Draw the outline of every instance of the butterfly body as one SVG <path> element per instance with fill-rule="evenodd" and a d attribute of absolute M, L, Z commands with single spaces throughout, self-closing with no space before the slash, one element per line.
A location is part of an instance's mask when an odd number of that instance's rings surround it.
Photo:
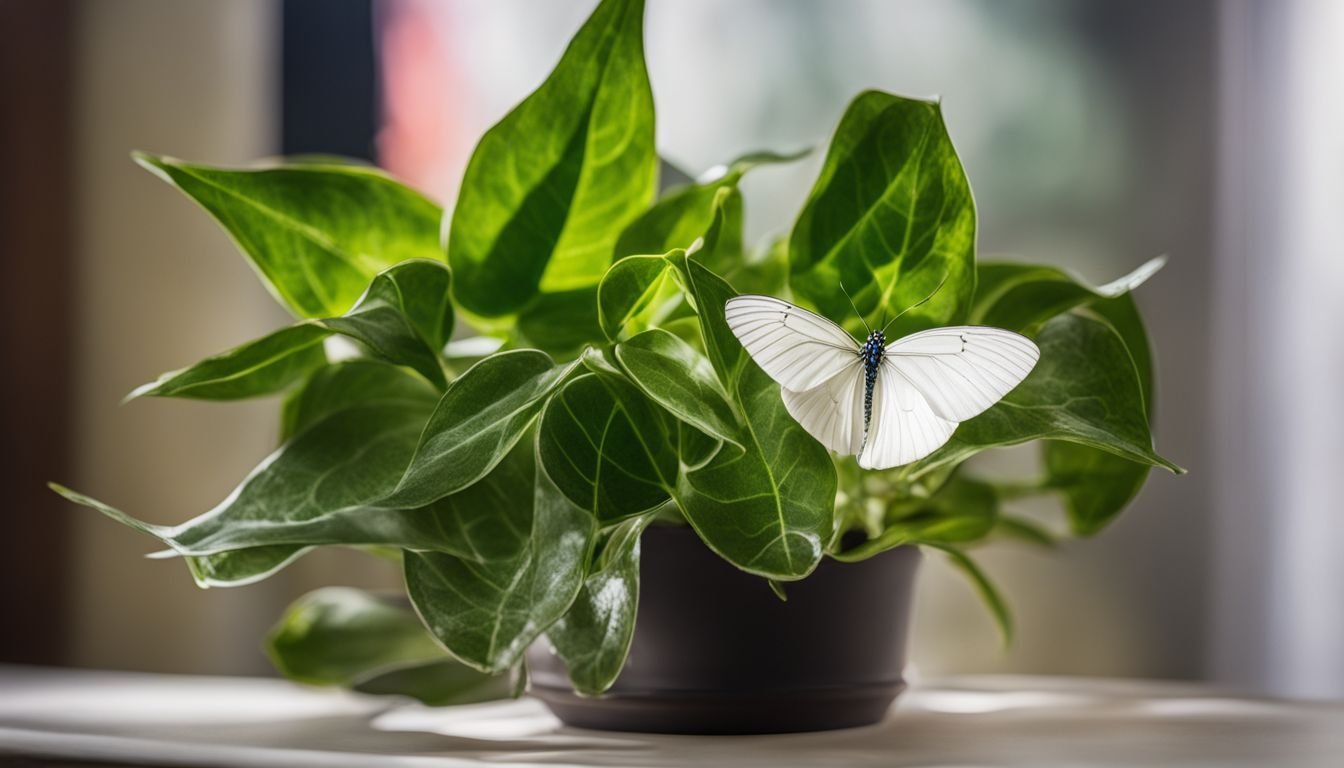
<path fill-rule="evenodd" d="M 746 295 L 728 300 L 724 319 L 753 360 L 779 384 L 786 411 L 810 434 L 833 452 L 857 456 L 861 468 L 884 469 L 919 460 L 947 442 L 959 423 L 983 412 L 1018 385 L 1032 371 L 1040 352 L 1028 338 L 1002 329 L 973 326 L 936 328 L 912 334 L 888 343 L 882 330 L 872 331 L 862 345 L 835 323 L 805 309 L 771 297 Z"/>
<path fill-rule="evenodd" d="M 864 397 L 863 432 L 866 439 L 871 421 L 873 395 L 885 349 L 885 337 L 883 331 L 877 330 L 870 333 L 864 344 L 860 349 L 860 354 L 864 367 Z"/>

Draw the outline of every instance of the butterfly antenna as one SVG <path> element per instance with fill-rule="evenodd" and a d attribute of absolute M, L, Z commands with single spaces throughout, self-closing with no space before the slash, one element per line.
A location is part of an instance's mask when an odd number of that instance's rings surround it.
<path fill-rule="evenodd" d="M 948 278 L 948 273 L 945 273 L 942 279 L 932 292 L 919 301 L 903 310 L 895 316 L 882 327 L 883 334 L 891 324 L 908 312 L 930 301 L 942 288 Z"/>
<path fill-rule="evenodd" d="M 856 306 L 852 299 L 843 285 L 843 281 L 839 281 L 839 285 L 841 290 L 844 294 L 849 302 L 855 314 L 865 326 L 865 330 L 871 335 L 871 329 L 867 324 L 862 314 L 858 311 Z"/>

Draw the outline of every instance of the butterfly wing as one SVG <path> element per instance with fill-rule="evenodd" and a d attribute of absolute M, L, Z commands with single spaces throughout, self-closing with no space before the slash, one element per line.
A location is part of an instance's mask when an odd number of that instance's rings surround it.
<path fill-rule="evenodd" d="M 948 441 L 958 424 L 943 418 L 936 414 L 928 401 L 896 367 L 891 358 L 883 358 L 874 391 L 872 414 L 867 436 L 858 455 L 858 464 L 865 469 L 888 469 L 918 460 L 928 455 Z"/>
<path fill-rule="evenodd" d="M 931 329 L 904 337 L 886 347 L 880 379 L 902 378 L 921 395 L 935 416 L 947 421 L 962 422 L 985 411 L 1024 380 L 1039 358 L 1039 349 L 1026 337 L 1006 330 L 990 327 L 961 326 Z"/>
<path fill-rule="evenodd" d="M 851 363 L 826 381 L 811 389 L 799 392 L 781 388 L 782 399 L 788 412 L 812 436 L 830 450 L 846 455 L 858 455 L 863 445 L 864 428 L 863 419 L 863 374 L 861 360 L 855 357 Z"/>
<path fill-rule="evenodd" d="M 755 295 L 743 295 L 729 300 L 725 306 L 725 317 L 728 325 L 755 362 L 787 391 L 807 392 L 829 381 L 843 370 L 851 370 L 859 355 L 859 346 L 851 336 L 836 324 L 816 314 L 775 298 Z"/>

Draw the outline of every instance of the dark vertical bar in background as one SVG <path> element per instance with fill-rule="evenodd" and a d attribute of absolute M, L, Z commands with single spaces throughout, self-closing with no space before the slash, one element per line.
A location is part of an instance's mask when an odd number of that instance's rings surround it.
<path fill-rule="evenodd" d="M 3 495 L 0 557 L 0 661 L 50 664 L 64 662 L 66 647 L 63 640 L 67 597 L 63 550 L 68 532 L 67 505 L 45 487 L 46 481 L 70 476 L 71 434 L 72 306 L 71 69 L 73 18 L 70 0 L 0 0 L 0 143 L 0 343 L 0 491 Z"/>
<path fill-rule="evenodd" d="M 284 0 L 282 44 L 282 152 L 287 155 L 304 154 L 328 154 L 374 161 L 378 110 L 372 0 Z"/>

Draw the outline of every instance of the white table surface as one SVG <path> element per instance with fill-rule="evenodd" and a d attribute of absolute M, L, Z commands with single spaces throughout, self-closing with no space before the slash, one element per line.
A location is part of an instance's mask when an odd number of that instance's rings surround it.
<path fill-rule="evenodd" d="M 1232 696 L 1202 686 L 1141 681 L 1031 677 L 965 677 L 920 685 L 904 696 L 881 726 L 812 734 L 745 737 L 704 737 L 613 734 L 564 728 L 537 701 L 529 700 L 440 709 L 297 686 L 271 679 L 171 676 L 0 666 L 0 766 L 21 756 L 56 760 L 183 766 L 674 766 L 1148 766 L 1254 766 L 1339 768 L 1344 765 L 1344 704 L 1307 704 Z"/>

